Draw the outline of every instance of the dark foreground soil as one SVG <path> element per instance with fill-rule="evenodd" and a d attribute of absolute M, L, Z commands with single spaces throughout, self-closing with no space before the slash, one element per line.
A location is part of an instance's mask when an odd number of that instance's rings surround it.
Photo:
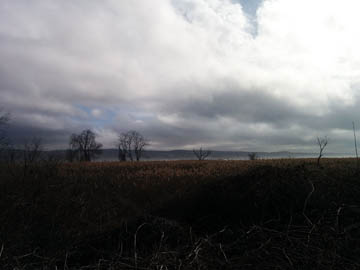
<path fill-rule="evenodd" d="M 31 164 L 2 164 L 0 174 L 0 269 L 196 269 L 360 269 L 360 177 L 354 159 L 324 159 L 318 167 L 314 160 L 297 160 L 173 162 L 101 163 L 66 164 L 55 162 L 43 162 Z"/>

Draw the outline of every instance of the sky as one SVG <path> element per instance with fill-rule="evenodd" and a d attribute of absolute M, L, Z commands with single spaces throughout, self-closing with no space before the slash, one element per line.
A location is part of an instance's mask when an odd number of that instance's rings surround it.
<path fill-rule="evenodd" d="M 89 128 L 93 130 L 106 148 L 114 147 L 119 133 L 129 130 L 137 130 L 150 140 L 152 149 L 193 149 L 201 146 L 215 150 L 274 151 L 317 151 L 316 137 L 329 136 L 328 152 L 353 152 L 352 120 L 360 129 L 360 15 L 360 2 L 356 0 L 174 0 L 100 0 L 0 0 L 0 107 L 12 114 L 7 133 L 17 145 L 34 136 L 41 137 L 47 149 L 66 148 L 71 134 Z"/>

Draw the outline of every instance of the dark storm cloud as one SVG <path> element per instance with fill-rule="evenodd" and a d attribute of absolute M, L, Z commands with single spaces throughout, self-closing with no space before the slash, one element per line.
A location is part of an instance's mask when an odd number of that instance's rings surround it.
<path fill-rule="evenodd" d="M 183 104 L 175 106 L 175 110 L 180 112 L 185 117 L 191 117 L 195 115 L 202 117 L 213 119 L 220 116 L 233 118 L 243 123 L 270 123 L 277 126 L 287 126 L 295 118 L 301 116 L 301 112 L 296 112 L 296 109 L 289 104 L 280 99 L 270 95 L 263 91 L 252 90 L 248 91 L 238 91 L 238 89 L 230 89 L 226 92 L 218 93 L 211 96 L 210 100 L 189 100 Z"/>
<path fill-rule="evenodd" d="M 70 131 L 64 130 L 49 130 L 45 128 L 39 128 L 31 126 L 21 125 L 12 125 L 7 131 L 7 135 L 10 139 L 10 143 L 16 146 L 21 146 L 25 143 L 34 138 L 40 138 L 42 143 L 47 146 L 48 149 L 56 149 L 64 147 L 64 142 L 68 142 L 69 138 L 71 134 Z"/>

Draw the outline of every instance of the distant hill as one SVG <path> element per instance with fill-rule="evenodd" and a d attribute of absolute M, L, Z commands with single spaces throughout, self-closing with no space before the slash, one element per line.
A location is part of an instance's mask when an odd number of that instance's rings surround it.
<path fill-rule="evenodd" d="M 166 160 L 197 160 L 192 150 L 172 150 L 166 151 L 152 150 L 148 150 L 144 152 L 141 160 L 147 161 Z M 262 159 L 296 158 L 314 158 L 318 156 L 318 153 L 304 153 L 298 152 L 281 151 L 277 152 L 256 152 L 257 158 Z M 251 152 L 243 151 L 212 151 L 211 155 L 206 159 L 211 160 L 248 160 Z M 118 161 L 118 149 L 103 149 L 102 153 L 97 159 L 97 161 Z M 65 159 L 65 150 L 52 150 L 44 152 L 48 155 L 55 156 L 61 159 Z M 323 157 L 353 157 L 354 155 L 347 153 L 325 153 Z M 19 153 L 18 157 L 21 159 L 22 155 Z M 0 153 L 0 157 L 5 154 L 7 153 Z M 22 150 L 16 150 L 20 152 Z"/>
<path fill-rule="evenodd" d="M 150 150 L 146 150 L 143 155 L 142 160 L 195 160 L 196 158 L 191 150 L 174 150 L 166 151 Z M 318 153 L 300 153 L 284 151 L 277 152 L 257 152 L 257 156 L 261 159 L 282 158 L 298 158 L 317 157 Z M 212 151 L 212 153 L 207 159 L 214 160 L 222 159 L 237 160 L 245 160 L 249 159 L 248 154 L 252 152 L 240 151 Z M 104 149 L 102 154 L 99 158 L 99 160 L 109 161 L 113 160 L 117 160 L 117 149 Z M 324 157 L 347 157 L 352 155 L 347 154 L 337 153 L 325 153 Z"/>

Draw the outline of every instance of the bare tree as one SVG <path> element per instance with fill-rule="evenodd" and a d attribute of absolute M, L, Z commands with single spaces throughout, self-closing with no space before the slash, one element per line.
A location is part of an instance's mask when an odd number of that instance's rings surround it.
<path fill-rule="evenodd" d="M 43 158 L 43 152 L 44 152 L 43 148 L 42 139 L 36 137 L 27 140 L 21 145 L 15 145 L 8 144 L 3 150 L 1 157 L 2 160 L 9 164 L 13 164 L 17 163 L 23 165 L 25 169 L 30 165 L 40 162 Z"/>
<path fill-rule="evenodd" d="M 148 142 L 139 132 L 135 131 L 130 131 L 130 134 L 132 138 L 133 145 L 135 156 L 137 161 L 140 161 L 142 155 L 146 146 L 150 144 Z"/>
<path fill-rule="evenodd" d="M 212 152 L 210 151 L 212 150 L 203 150 L 201 146 L 198 150 L 194 149 L 193 150 L 194 155 L 198 158 L 197 159 L 201 161 L 201 160 L 205 160 L 208 156 L 210 156 Z"/>
<path fill-rule="evenodd" d="M 118 144 L 118 157 L 120 161 L 126 161 L 127 157 L 132 161 L 134 160 L 133 153 L 134 153 L 136 161 L 140 161 L 141 158 L 146 146 L 150 144 L 148 142 L 143 135 L 136 131 L 132 130 L 121 134 L 119 137 Z"/>
<path fill-rule="evenodd" d="M 127 160 L 127 156 L 131 161 L 133 161 L 132 150 L 132 137 L 131 137 L 129 132 L 124 132 L 126 133 L 122 133 L 119 135 L 118 144 L 118 157 L 120 161 L 125 161 Z"/>
<path fill-rule="evenodd" d="M 258 159 L 258 156 L 256 152 L 250 152 L 252 153 L 248 153 L 249 160 L 254 160 Z"/>
<path fill-rule="evenodd" d="M 19 179 L 25 180 L 28 174 L 36 172 L 35 168 L 40 164 L 42 164 L 45 159 L 44 151 L 42 141 L 40 138 L 34 137 L 34 138 L 26 140 L 23 145 L 19 145 L 15 146 L 13 145 L 9 145 L 6 150 L 6 154 L 4 156 L 4 160 L 7 165 L 8 172 L 14 177 L 20 177 Z"/>
<path fill-rule="evenodd" d="M 1 108 L 0 110 L 0 148 L 2 148 L 8 144 L 7 137 L 5 133 L 4 126 L 8 125 L 7 124 L 10 120 L 10 114 L 6 112 L 4 112 Z"/>
<path fill-rule="evenodd" d="M 97 156 L 101 154 L 102 150 L 101 152 L 102 144 L 97 142 L 96 141 L 96 136 L 94 132 L 88 129 L 87 130 L 83 130 L 80 134 L 72 134 L 70 138 L 69 147 L 70 145 L 70 151 L 73 151 L 73 158 L 78 160 L 81 161 L 90 161 Z"/>
<path fill-rule="evenodd" d="M 32 164 L 36 162 L 40 161 L 41 157 L 43 153 L 43 148 L 42 139 L 40 138 L 35 137 L 25 142 L 22 151 L 23 161 L 25 165 L 28 164 Z"/>
<path fill-rule="evenodd" d="M 317 143 L 319 147 L 319 155 L 317 159 L 317 164 L 320 165 L 320 160 L 323 155 L 323 152 L 328 143 L 329 140 L 326 135 L 325 137 L 317 137 Z"/>
<path fill-rule="evenodd" d="M 355 125 L 354 121 L 352 122 L 353 126 L 354 142 L 355 151 L 356 157 L 356 167 L 358 171 L 359 168 L 359 161 L 357 147 L 357 141 L 355 129 Z"/>

